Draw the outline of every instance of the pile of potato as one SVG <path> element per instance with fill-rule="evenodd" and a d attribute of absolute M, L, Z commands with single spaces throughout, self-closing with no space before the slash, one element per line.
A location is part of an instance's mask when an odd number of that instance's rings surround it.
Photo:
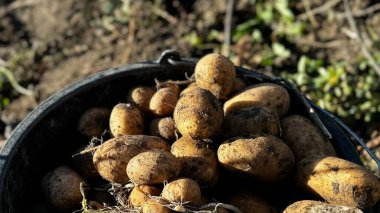
<path fill-rule="evenodd" d="M 92 148 L 82 147 L 73 157 L 70 166 L 61 166 L 50 172 L 42 179 L 41 188 L 47 202 L 56 209 L 64 211 L 80 209 L 81 201 L 83 212 L 114 212 L 132 210 L 144 212 L 195 212 L 199 211 L 222 212 L 359 212 L 363 209 L 374 206 L 380 198 L 380 183 L 377 177 L 363 167 L 337 157 L 334 148 L 317 127 L 307 118 L 299 114 L 289 113 L 292 103 L 287 90 L 280 85 L 271 83 L 261 83 L 247 86 L 245 81 L 237 77 L 232 63 L 224 56 L 217 54 L 211 54 L 204 57 L 197 63 L 194 74 L 195 82 L 183 88 L 176 81 L 170 80 L 160 83 L 157 91 L 144 85 L 130 89 L 125 103 L 120 103 L 110 109 L 100 107 L 88 109 L 78 120 L 78 131 L 90 139 L 94 137 L 100 138 L 107 129 L 113 137 Z M 260 197 L 260 193 L 250 189 L 229 187 L 239 183 L 280 184 L 289 180 L 298 186 L 291 190 L 299 190 L 311 194 L 304 200 L 300 199 L 282 206 L 271 204 L 270 200 Z M 98 190 L 107 183 L 109 187 L 104 190 Z M 311 197 L 316 200 L 306 200 Z"/>

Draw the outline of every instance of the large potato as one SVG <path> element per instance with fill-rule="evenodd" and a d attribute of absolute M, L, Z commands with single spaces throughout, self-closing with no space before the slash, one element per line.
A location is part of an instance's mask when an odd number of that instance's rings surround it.
<path fill-rule="evenodd" d="M 135 208 L 145 205 L 143 204 L 150 199 L 150 196 L 157 196 L 161 194 L 162 189 L 156 186 L 142 185 L 138 185 L 134 187 L 129 196 L 128 200 L 131 205 Z"/>
<path fill-rule="evenodd" d="M 276 182 L 287 176 L 291 171 L 295 162 L 294 157 L 289 147 L 281 140 L 275 136 L 265 135 L 257 135 L 249 138 L 237 138 L 228 140 L 219 146 L 217 153 L 220 164 L 227 169 L 242 174 L 247 174 L 261 181 Z"/>
<path fill-rule="evenodd" d="M 159 118 L 155 119 L 150 123 L 149 130 L 150 134 L 155 136 L 159 136 L 169 141 L 173 141 L 175 140 L 177 136 L 176 134 L 177 130 L 175 124 L 174 119 L 170 117 L 166 117 L 164 118 Z"/>
<path fill-rule="evenodd" d="M 356 208 L 345 206 L 334 205 L 323 202 L 311 200 L 301 200 L 303 201 L 298 201 L 288 206 L 283 212 L 284 213 L 310 213 L 314 212 L 316 213 L 320 212 L 339 213 L 363 213 L 361 210 Z"/>
<path fill-rule="evenodd" d="M 143 133 L 144 125 L 144 117 L 142 112 L 137 108 L 131 105 L 131 104 L 120 103 L 113 107 L 110 117 L 110 130 L 113 136 L 118 137 L 118 136 L 127 135 L 136 135 L 141 134 Z"/>
<path fill-rule="evenodd" d="M 82 134 L 89 138 L 95 137 L 100 138 L 105 130 L 108 128 L 109 119 L 111 112 L 111 110 L 107 108 L 101 107 L 95 107 L 89 109 L 83 113 L 80 117 L 78 121 L 78 131 Z"/>
<path fill-rule="evenodd" d="M 259 133 L 264 133 L 277 136 L 280 135 L 281 130 L 280 126 L 280 122 L 276 113 L 270 111 L 265 108 L 257 107 L 248 107 L 246 108 L 236 109 L 227 113 L 224 120 L 223 127 L 223 133 L 228 137 L 243 136 L 247 136 Z"/>
<path fill-rule="evenodd" d="M 247 87 L 247 88 L 228 100 L 224 104 L 224 110 L 225 114 L 235 109 L 248 107 L 252 106 L 265 107 L 274 112 L 280 117 L 284 116 L 288 112 L 290 105 L 290 96 L 285 88 L 277 84 L 271 83 L 262 83 Z"/>
<path fill-rule="evenodd" d="M 380 199 L 380 183 L 376 176 L 363 167 L 343 159 L 335 157 L 321 156 L 320 157 L 310 158 L 306 158 L 298 163 L 296 167 L 296 176 L 297 182 L 300 186 L 321 197 L 331 204 L 355 207 L 363 209 L 373 206 Z"/>
<path fill-rule="evenodd" d="M 244 193 L 240 193 L 235 195 L 231 198 L 230 203 L 238 208 L 241 212 L 246 213 L 274 213 L 278 212 L 273 206 L 260 198 L 256 196 L 250 194 Z"/>
<path fill-rule="evenodd" d="M 83 183 L 85 184 L 85 180 L 71 168 L 66 166 L 61 166 L 46 174 L 43 178 L 41 185 L 42 193 L 49 204 L 59 210 L 64 211 L 70 211 L 77 210 L 82 200 L 82 195 L 80 191 L 80 184 Z"/>
<path fill-rule="evenodd" d="M 325 139 L 321 132 L 311 121 L 304 117 L 300 115 L 293 115 L 286 117 L 281 120 L 282 134 L 282 138 L 284 142 L 288 144 L 292 151 L 297 161 L 307 158 L 311 156 L 320 155 L 335 156 L 335 150 L 327 139 Z"/>
<path fill-rule="evenodd" d="M 162 193 L 162 197 L 169 201 L 174 202 L 180 203 L 189 202 L 193 204 L 197 204 L 201 201 L 201 197 L 202 197 L 200 188 L 197 182 L 189 178 L 182 178 L 175 180 L 165 185 L 163 190 Z"/>
<path fill-rule="evenodd" d="M 222 55 L 218 54 L 209 54 L 200 59 L 196 65 L 194 73 L 197 85 L 201 88 L 208 90 L 219 100 L 226 99 L 230 93 L 233 87 L 233 81 L 236 75 L 235 68 L 232 62 L 227 58 Z"/>
<path fill-rule="evenodd" d="M 153 96 L 151 99 L 150 103 L 149 108 L 152 113 L 157 116 L 171 116 L 173 112 L 178 100 L 179 94 L 175 89 L 168 87 L 164 88 L 162 88 L 157 91 Z"/>
<path fill-rule="evenodd" d="M 216 154 L 208 145 L 206 142 L 200 140 L 196 140 L 189 137 L 182 137 L 173 143 L 171 149 L 171 153 L 179 159 L 181 163 L 182 167 L 182 175 L 194 179 L 201 185 L 212 186 L 217 182 L 219 176 L 218 169 L 218 162 Z"/>
<path fill-rule="evenodd" d="M 169 152 L 160 150 L 154 150 L 141 153 L 132 158 L 129 162 L 126 169 L 127 173 L 129 177 L 134 183 L 139 184 L 155 184 L 162 183 L 165 181 L 169 181 L 175 178 L 180 174 L 181 170 L 181 165 L 178 159 L 173 155 Z"/>
<path fill-rule="evenodd" d="M 173 116 L 178 130 L 184 136 L 189 136 L 196 139 L 202 139 L 209 138 L 216 134 L 220 129 L 222 125 L 223 121 L 223 111 L 220 102 L 209 91 L 202 89 L 198 88 L 185 94 L 180 98 L 175 108 Z"/>
<path fill-rule="evenodd" d="M 137 86 L 139 87 L 132 88 L 129 92 L 127 97 L 127 101 L 132 104 L 136 106 L 139 109 L 144 112 L 149 112 L 149 104 L 151 99 L 155 92 L 152 88 L 144 86 Z"/>
<path fill-rule="evenodd" d="M 93 158 L 93 162 L 97 170 L 102 177 L 107 180 L 111 182 L 120 183 L 125 183 L 129 181 L 129 178 L 126 172 L 127 165 L 131 158 L 142 152 L 147 150 L 154 149 L 169 150 L 169 145 L 162 139 L 158 137 L 153 136 L 137 135 L 127 135 L 115 138 L 114 138 L 107 141 L 101 145 L 99 147 L 95 152 Z"/>

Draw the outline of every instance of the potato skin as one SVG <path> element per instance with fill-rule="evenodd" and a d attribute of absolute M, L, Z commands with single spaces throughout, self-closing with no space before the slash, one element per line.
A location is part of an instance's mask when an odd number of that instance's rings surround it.
<path fill-rule="evenodd" d="M 346 206 L 342 206 L 334 205 L 323 202 L 311 200 L 301 200 L 303 201 L 298 201 L 288 206 L 283 212 L 284 213 L 301 213 L 320 212 L 341 213 L 364 213 L 359 209 L 355 208 Z"/>
<path fill-rule="evenodd" d="M 216 134 L 220 129 L 222 125 L 223 121 L 223 112 L 222 107 L 220 103 L 215 97 L 212 93 L 207 90 L 198 88 L 183 95 L 179 100 L 175 108 L 173 116 L 178 130 L 184 136 L 189 136 L 196 139 L 204 139 L 209 138 Z"/>
<path fill-rule="evenodd" d="M 144 123 L 144 117 L 142 112 L 137 108 L 131 105 L 131 104 L 120 103 L 113 107 L 110 117 L 110 130 L 113 136 L 116 137 L 124 135 L 138 135 L 143 133 Z"/>
<path fill-rule="evenodd" d="M 162 193 L 162 197 L 169 201 L 174 202 L 179 202 L 177 203 L 184 202 L 189 202 L 193 204 L 198 204 L 201 200 L 201 191 L 199 186 L 197 182 L 189 178 L 181 178 L 176 180 L 175 180 L 165 185 L 163 190 Z"/>
<path fill-rule="evenodd" d="M 144 203 L 144 204 L 142 208 L 142 213 L 168 213 L 173 212 L 170 209 L 166 207 L 158 201 L 156 200 L 151 199 Z"/>
<path fill-rule="evenodd" d="M 151 121 L 149 128 L 150 135 L 157 136 L 159 136 L 169 141 L 173 141 L 176 139 L 176 135 L 177 129 L 175 125 L 174 119 L 170 117 L 166 117 L 164 118 L 158 118 Z"/>
<path fill-rule="evenodd" d="M 252 106 L 265 107 L 274 112 L 276 112 L 279 117 L 283 117 L 288 111 L 290 106 L 290 97 L 286 89 L 278 84 L 270 83 L 262 83 L 254 85 L 248 87 L 228 100 L 224 104 L 224 112 L 225 114 L 235 109 L 239 108 L 243 108 Z"/>
<path fill-rule="evenodd" d="M 84 135 L 89 138 L 95 137 L 100 138 L 105 130 L 108 128 L 109 116 L 110 118 L 111 111 L 110 109 L 102 107 L 95 107 L 87 110 L 81 115 L 78 121 L 78 131 L 83 135 Z"/>
<path fill-rule="evenodd" d="M 195 73 L 195 77 L 198 87 L 208 90 L 219 100 L 223 100 L 227 98 L 231 91 L 233 87 L 233 80 L 236 75 L 235 68 L 233 64 L 229 59 L 222 55 L 218 54 L 210 54 L 201 58 L 196 65 L 194 75 Z"/>
<path fill-rule="evenodd" d="M 159 196 L 162 190 L 159 188 L 155 186 L 143 185 L 138 185 L 134 187 L 130 194 L 128 199 L 130 204 L 135 208 L 145 205 L 143 204 L 150 199 L 149 196 Z"/>
<path fill-rule="evenodd" d="M 282 134 L 282 138 L 284 142 L 288 144 L 292 151 L 297 161 L 307 158 L 311 156 L 322 155 L 331 156 L 335 156 L 336 154 L 334 149 L 330 142 L 326 139 L 324 137 L 320 131 L 311 121 L 304 117 L 300 115 L 292 115 L 287 117 L 286 117 L 281 120 Z"/>
<path fill-rule="evenodd" d="M 86 184 L 85 180 L 81 176 L 68 166 L 61 166 L 47 173 L 43 178 L 41 185 L 41 189 L 44 196 L 48 203 L 57 209 L 64 211 L 71 211 L 76 209 L 80 207 L 80 203 L 82 200 L 82 195 L 80 191 L 80 182 Z"/>
<path fill-rule="evenodd" d="M 188 92 L 189 92 L 197 88 L 200 88 L 198 87 L 196 82 L 192 82 L 194 83 L 189 84 L 186 88 L 181 91 L 180 96 L 181 97 Z"/>
<path fill-rule="evenodd" d="M 151 99 L 155 92 L 152 88 L 144 86 L 138 86 L 136 87 L 131 89 L 128 94 L 127 99 L 127 101 L 135 106 L 140 110 L 144 112 L 149 112 L 149 104 Z"/>
<path fill-rule="evenodd" d="M 274 136 L 261 134 L 247 138 L 235 138 L 228 140 L 219 146 L 217 153 L 220 164 L 228 170 L 242 174 L 247 174 L 259 180 L 267 182 L 276 182 L 286 177 L 292 170 L 295 162 L 294 157 L 289 147 L 280 139 Z"/>
<path fill-rule="evenodd" d="M 275 136 L 280 135 L 281 129 L 279 120 L 277 114 L 265 108 L 257 107 L 248 107 L 246 108 L 236 109 L 226 114 L 224 119 L 223 128 L 223 132 L 227 137 L 246 136 L 262 133 L 273 135 Z"/>
<path fill-rule="evenodd" d="M 182 137 L 173 143 L 171 149 L 171 153 L 178 158 L 181 164 L 182 168 L 182 176 L 188 177 L 193 179 L 197 181 L 201 186 L 211 186 L 215 184 L 218 180 L 219 176 L 218 167 L 218 162 L 216 154 L 208 145 L 206 142 L 200 140 L 196 140 L 189 137 Z"/>
<path fill-rule="evenodd" d="M 238 208 L 241 212 L 248 213 L 258 213 L 256 212 L 265 213 L 274 213 L 278 212 L 273 206 L 260 198 L 256 196 L 246 193 L 240 193 L 235 195 L 231 198 L 230 203 Z"/>
<path fill-rule="evenodd" d="M 130 178 L 134 183 L 139 184 L 157 184 L 162 183 L 165 181 L 169 181 L 175 178 L 180 174 L 181 170 L 181 165 L 178 159 L 173 155 L 169 152 L 160 150 L 153 150 L 149 151 L 143 152 L 137 155 L 130 160 L 126 168 L 127 173 Z"/>
<path fill-rule="evenodd" d="M 150 111 L 154 114 L 154 115 L 163 117 L 164 116 L 171 116 L 178 101 L 179 92 L 169 87 L 165 88 L 162 88 L 157 91 L 153 96 L 151 99 L 149 106 Z"/>
<path fill-rule="evenodd" d="M 93 162 L 97 170 L 102 177 L 108 181 L 122 184 L 128 182 L 129 178 L 126 172 L 127 165 L 131 158 L 142 152 L 147 150 L 154 149 L 169 150 L 169 145 L 162 139 L 158 137 L 153 136 L 137 135 L 127 135 L 114 138 L 109 140 L 103 143 L 95 152 L 93 158 Z"/>
<path fill-rule="evenodd" d="M 299 185 L 312 193 L 321 197 L 331 204 L 349 206 L 364 209 L 372 206 L 380 199 L 380 183 L 376 176 L 363 167 L 346 160 L 335 157 L 322 156 L 318 156 L 314 158 L 306 158 L 298 163 L 296 167 L 296 180 Z"/>

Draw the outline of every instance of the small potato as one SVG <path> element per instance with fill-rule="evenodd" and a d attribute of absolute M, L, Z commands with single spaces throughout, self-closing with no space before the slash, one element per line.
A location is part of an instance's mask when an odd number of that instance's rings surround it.
<path fill-rule="evenodd" d="M 182 178 L 175 180 L 165 185 L 163 190 L 162 193 L 162 197 L 169 201 L 178 203 L 189 202 L 193 204 L 198 204 L 201 200 L 201 191 L 199 186 L 197 182 L 189 178 Z"/>
<path fill-rule="evenodd" d="M 233 80 L 236 75 L 235 68 L 233 64 L 229 59 L 222 55 L 218 54 L 210 54 L 201 58 L 196 65 L 194 74 L 197 84 L 199 87 L 210 91 L 218 100 L 222 100 L 226 99 L 232 90 L 233 86 Z"/>
<path fill-rule="evenodd" d="M 173 212 L 168 208 L 166 207 L 161 203 L 157 200 L 151 199 L 144 203 L 144 204 L 142 208 L 142 213 L 168 213 Z"/>
<path fill-rule="evenodd" d="M 278 84 L 270 83 L 262 83 L 247 87 L 247 88 L 228 100 L 224 104 L 224 113 L 226 114 L 231 111 L 235 109 L 248 107 L 252 106 L 265 107 L 274 112 L 280 117 L 282 117 L 288 112 L 290 105 L 290 97 L 286 89 Z"/>
<path fill-rule="evenodd" d="M 149 104 L 151 99 L 155 92 L 152 88 L 144 86 L 137 86 L 139 87 L 132 88 L 129 92 L 127 97 L 127 101 L 135 106 L 140 110 L 144 112 L 149 112 Z"/>
<path fill-rule="evenodd" d="M 231 93 L 231 94 L 235 94 L 241 91 L 247 87 L 247 85 L 245 81 L 243 79 L 236 77 L 235 79 L 234 77 L 233 83 L 233 87 Z"/>
<path fill-rule="evenodd" d="M 334 205 L 323 202 L 311 200 L 301 200 L 303 201 L 298 201 L 288 206 L 283 212 L 284 213 L 313 213 L 313 212 L 317 213 L 321 212 L 338 213 L 364 213 L 359 209 L 351 207 Z"/>
<path fill-rule="evenodd" d="M 336 155 L 333 147 L 330 142 L 326 139 L 324 137 L 320 131 L 311 121 L 304 117 L 300 115 L 293 115 L 286 117 L 281 120 L 282 132 L 282 138 L 288 145 L 291 149 L 297 161 L 313 156 L 319 155 L 334 156 Z"/>
<path fill-rule="evenodd" d="M 194 82 L 190 84 L 183 90 L 182 91 L 180 94 L 180 98 L 181 97 L 188 92 L 189 92 L 197 88 L 200 88 L 198 87 L 196 82 Z"/>
<path fill-rule="evenodd" d="M 139 184 L 157 184 L 174 179 L 180 174 L 181 170 L 181 165 L 178 159 L 173 155 L 169 152 L 160 150 L 153 150 L 141 153 L 132 158 L 129 162 L 126 168 L 127 173 L 129 177 L 134 183 Z"/>
<path fill-rule="evenodd" d="M 145 205 L 143 204 L 151 198 L 148 196 L 157 196 L 161 194 L 162 189 L 158 188 L 160 187 L 145 185 L 139 185 L 134 187 L 129 196 L 129 203 L 135 208 Z"/>
<path fill-rule="evenodd" d="M 183 137 L 173 143 L 171 149 L 171 153 L 179 159 L 181 163 L 182 169 L 182 175 L 194 179 L 201 185 L 211 186 L 215 184 L 218 180 L 219 176 L 218 167 L 218 162 L 216 154 L 208 145 L 206 142 L 200 140 L 196 140 L 189 137 Z"/>
<path fill-rule="evenodd" d="M 150 102 L 149 108 L 152 113 L 157 116 L 168 116 L 172 115 L 173 112 L 178 100 L 179 92 L 169 87 L 167 88 L 163 88 L 158 90 L 153 96 Z"/>
<path fill-rule="evenodd" d="M 204 139 L 209 138 L 216 134 L 220 129 L 222 125 L 223 121 L 223 111 L 220 102 L 216 99 L 214 95 L 208 91 L 203 89 L 198 88 L 185 94 L 180 98 L 175 108 L 173 116 L 178 130 L 184 136 L 189 136 L 195 139 Z"/>
<path fill-rule="evenodd" d="M 318 156 L 313 158 L 306 158 L 298 163 L 296 167 L 296 180 L 299 185 L 312 193 L 321 197 L 331 204 L 354 207 L 362 209 L 371 207 L 379 201 L 380 197 L 380 183 L 376 176 L 363 167 L 346 160 L 335 157 L 322 156 Z"/>
<path fill-rule="evenodd" d="M 169 150 L 169 145 L 162 139 L 158 137 L 153 136 L 137 135 L 127 135 L 111 139 L 103 143 L 95 152 L 93 158 L 93 162 L 96 169 L 103 178 L 109 181 L 122 184 L 128 182 L 129 178 L 126 172 L 127 165 L 131 158 L 144 151 L 154 149 Z"/>
<path fill-rule="evenodd" d="M 110 118 L 111 111 L 110 109 L 102 107 L 95 107 L 89 109 L 83 113 L 80 117 L 78 121 L 78 131 L 83 135 L 84 135 L 89 138 L 95 137 L 100 138 L 105 130 L 108 128 L 109 116 Z"/>
<path fill-rule="evenodd" d="M 84 146 L 77 150 L 76 151 L 72 158 L 72 164 L 75 170 L 84 178 L 91 183 L 92 182 L 96 182 L 102 179 L 95 167 L 93 163 L 93 152 L 89 151 L 82 154 L 79 152 L 86 150 L 86 146 Z"/>
<path fill-rule="evenodd" d="M 273 135 L 275 136 L 280 135 L 281 129 L 279 120 L 277 114 L 264 108 L 258 107 L 248 107 L 246 108 L 236 109 L 226 114 L 223 125 L 223 133 L 228 137 L 247 136 L 259 133 L 263 133 Z"/>
<path fill-rule="evenodd" d="M 235 195 L 231 198 L 231 199 L 230 203 L 238 208 L 241 212 L 248 213 L 274 213 L 278 212 L 273 206 L 260 198 L 250 194 L 244 193 L 240 193 Z"/>
<path fill-rule="evenodd" d="M 41 185 L 41 189 L 44 196 L 48 203 L 54 207 L 58 210 L 65 211 L 72 211 L 80 208 L 80 204 L 82 200 L 82 195 L 80 191 L 80 184 L 83 183 L 85 184 L 85 180 L 81 176 L 68 166 L 61 166 L 47 173 L 43 178 Z"/>
<path fill-rule="evenodd" d="M 266 135 L 258 135 L 248 138 L 236 138 L 228 140 L 219 146 L 217 153 L 220 164 L 227 169 L 242 174 L 247 174 L 259 180 L 269 182 L 277 182 L 284 178 L 291 172 L 294 165 L 294 157 L 289 147 L 280 139 L 274 136 Z"/>
<path fill-rule="evenodd" d="M 120 103 L 113 107 L 110 118 L 110 130 L 113 136 L 118 137 L 118 136 L 127 135 L 138 135 L 143 133 L 144 123 L 144 117 L 142 112 L 137 108 L 129 104 L 121 103 Z"/>
<path fill-rule="evenodd" d="M 170 117 L 166 117 L 164 118 L 158 118 L 153 120 L 150 124 L 150 129 L 149 127 L 150 133 L 150 135 L 157 136 L 159 136 L 169 141 L 173 141 L 175 140 L 177 136 L 176 135 L 177 130 L 175 124 L 174 119 Z"/>

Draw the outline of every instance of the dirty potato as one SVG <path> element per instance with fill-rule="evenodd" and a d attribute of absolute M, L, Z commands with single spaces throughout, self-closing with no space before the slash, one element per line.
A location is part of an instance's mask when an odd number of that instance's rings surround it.
<path fill-rule="evenodd" d="M 105 130 L 108 128 L 109 116 L 110 118 L 111 111 L 110 109 L 102 107 L 95 107 L 89 109 L 83 113 L 80 117 L 78 121 L 78 131 L 83 135 L 84 135 L 89 138 L 95 137 L 100 138 Z"/>
<path fill-rule="evenodd" d="M 200 88 L 198 87 L 196 82 L 192 82 L 194 83 L 189 84 L 186 88 L 181 91 L 180 96 L 181 97 L 188 92 L 189 92 L 197 88 Z"/>
<path fill-rule="evenodd" d="M 356 208 L 345 206 L 334 205 L 323 202 L 311 200 L 301 200 L 303 201 L 298 201 L 288 206 L 283 212 L 284 213 L 305 213 L 316 212 L 314 213 L 320 212 L 341 213 L 363 213 L 361 210 Z"/>
<path fill-rule="evenodd" d="M 282 117 L 288 112 L 290 105 L 290 97 L 286 89 L 278 84 L 270 83 L 261 83 L 248 87 L 228 100 L 224 104 L 224 110 L 225 114 L 235 109 L 248 107 L 252 106 L 265 107 L 274 112 L 280 117 Z"/>
<path fill-rule="evenodd" d="M 317 156 L 313 158 L 307 158 L 297 163 L 296 170 L 296 179 L 298 184 L 312 193 L 321 197 L 331 204 L 354 207 L 362 209 L 371 207 L 379 201 L 380 197 L 380 183 L 376 176 L 363 167 L 346 160 L 335 157 L 327 156 Z"/>
<path fill-rule="evenodd" d="M 130 204 L 135 208 L 143 206 L 145 202 L 149 200 L 150 198 L 150 196 L 157 196 L 161 194 L 162 189 L 156 186 L 142 185 L 138 185 L 134 187 L 130 194 L 128 199 Z"/>
<path fill-rule="evenodd" d="M 201 200 L 201 191 L 199 186 L 197 182 L 189 178 L 182 178 L 175 180 L 165 185 L 163 190 L 162 193 L 162 197 L 167 200 L 171 202 L 183 203 L 184 202 L 189 202 L 193 204 L 198 204 Z"/>
<path fill-rule="evenodd" d="M 175 89 L 168 87 L 164 88 L 162 88 L 157 91 L 153 96 L 151 99 L 149 106 L 150 111 L 155 115 L 160 117 L 167 116 L 171 116 L 173 112 L 178 100 L 179 94 Z"/>
<path fill-rule="evenodd" d="M 110 124 L 110 130 L 113 136 L 118 137 L 118 136 L 127 135 L 138 135 L 143 133 L 144 125 L 144 117 L 142 112 L 137 108 L 131 105 L 131 104 L 120 103 L 113 107 L 110 117 L 109 126 Z"/>
<path fill-rule="evenodd" d="M 277 114 L 264 108 L 258 107 L 248 107 L 246 108 L 236 109 L 226 114 L 223 125 L 223 133 L 228 137 L 243 136 L 247 136 L 259 133 L 264 133 L 276 136 L 280 134 L 281 131 L 280 124 Z"/>
<path fill-rule="evenodd" d="M 173 116 L 178 130 L 184 136 L 189 136 L 196 139 L 202 139 L 209 138 L 216 134 L 220 129 L 222 125 L 223 121 L 223 111 L 220 102 L 209 91 L 202 89 L 198 88 L 185 94 L 180 98 L 175 108 Z"/>
<path fill-rule="evenodd" d="M 155 92 L 152 88 L 144 86 L 138 86 L 136 87 L 131 89 L 128 94 L 127 99 L 128 103 L 130 103 L 137 107 L 140 110 L 144 112 L 149 112 L 149 104 L 151 99 Z"/>
<path fill-rule="evenodd" d="M 312 156 L 320 155 L 335 156 L 335 151 L 333 147 L 329 141 L 323 136 L 321 132 L 311 121 L 304 117 L 300 115 L 292 115 L 287 117 L 286 117 L 281 120 L 282 134 L 282 138 L 288 145 L 291 149 L 297 161 L 299 161 L 305 158 Z"/>
<path fill-rule="evenodd" d="M 77 173 L 74 170 L 67 166 L 61 166 L 47 173 L 43 178 L 41 185 L 42 194 L 43 194 L 48 203 L 58 210 L 65 211 L 73 211 L 79 207 L 82 200 L 82 195 L 80 191 L 80 183 L 86 184 L 84 179 Z"/>
<path fill-rule="evenodd" d="M 291 172 L 295 162 L 294 157 L 289 147 L 280 139 L 274 136 L 261 134 L 263 135 L 258 135 L 247 138 L 235 138 L 228 140 L 219 146 L 217 153 L 220 164 L 227 169 L 240 174 L 247 174 L 259 180 L 269 182 L 277 182 L 284 178 Z"/>
<path fill-rule="evenodd" d="M 174 179 L 180 174 L 181 170 L 181 165 L 178 159 L 173 155 L 169 152 L 160 150 L 154 150 L 141 153 L 132 158 L 127 165 L 126 169 L 128 176 L 134 183 L 139 184 L 157 184 Z"/>
<path fill-rule="evenodd" d="M 150 123 L 149 130 L 150 134 L 154 136 L 159 136 L 163 138 L 168 141 L 173 141 L 175 140 L 177 136 L 176 134 L 177 130 L 175 124 L 174 119 L 170 117 L 167 117 L 163 118 L 159 118 L 155 119 Z"/>
<path fill-rule="evenodd" d="M 131 158 L 144 151 L 158 149 L 165 150 L 169 150 L 169 146 L 166 141 L 158 137 L 153 136 L 137 135 L 127 135 L 111 139 L 103 143 L 95 152 L 93 158 L 93 162 L 96 169 L 103 178 L 111 182 L 123 184 L 130 180 L 126 172 L 127 165 Z"/>
<path fill-rule="evenodd" d="M 173 143 L 171 149 L 171 153 L 179 159 L 181 163 L 182 169 L 182 175 L 193 179 L 197 181 L 201 186 L 211 186 L 215 184 L 218 180 L 219 175 L 218 170 L 218 162 L 216 154 L 208 145 L 207 143 L 201 140 L 196 140 L 189 137 L 182 137 Z"/>

